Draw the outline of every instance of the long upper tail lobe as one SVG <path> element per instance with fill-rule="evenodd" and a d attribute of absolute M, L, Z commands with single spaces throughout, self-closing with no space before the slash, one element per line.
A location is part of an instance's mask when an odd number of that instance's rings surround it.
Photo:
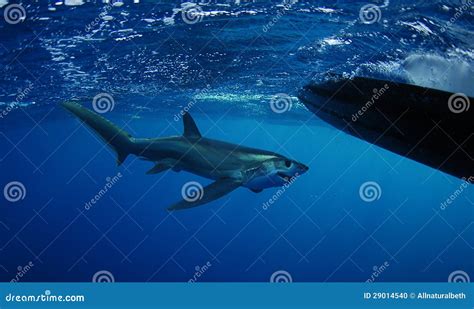
<path fill-rule="evenodd" d="M 76 103 L 70 102 L 60 104 L 66 109 L 83 121 L 87 126 L 110 146 L 117 154 L 117 164 L 121 165 L 128 155 L 134 152 L 134 145 L 133 137 L 129 134 L 115 125 L 111 122 L 98 114 Z"/>

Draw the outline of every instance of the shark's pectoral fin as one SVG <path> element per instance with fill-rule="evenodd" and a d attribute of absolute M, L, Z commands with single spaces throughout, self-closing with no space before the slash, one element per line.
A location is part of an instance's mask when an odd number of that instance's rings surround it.
<path fill-rule="evenodd" d="M 118 150 L 116 151 L 117 153 L 117 166 L 120 166 L 126 159 L 128 155 L 129 154 Z"/>
<path fill-rule="evenodd" d="M 202 205 L 208 203 L 221 197 L 229 193 L 239 187 L 243 183 L 235 179 L 227 178 L 223 178 L 225 179 L 220 179 L 202 189 L 198 194 L 192 198 L 186 199 L 186 198 L 168 208 L 168 210 L 177 210 L 190 208 Z"/>

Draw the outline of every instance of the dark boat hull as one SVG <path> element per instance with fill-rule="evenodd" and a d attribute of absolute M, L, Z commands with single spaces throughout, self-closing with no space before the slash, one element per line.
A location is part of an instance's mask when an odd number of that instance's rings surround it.
<path fill-rule="evenodd" d="M 473 135 L 474 123 L 474 111 L 468 107 L 473 99 L 463 95 L 412 85 L 360 77 L 350 79 L 338 77 L 321 83 L 313 83 L 304 87 L 299 94 L 300 100 L 313 112 L 320 118 L 341 130 L 359 138 L 398 154 L 460 178 L 468 178 L 474 175 L 474 139 Z"/>

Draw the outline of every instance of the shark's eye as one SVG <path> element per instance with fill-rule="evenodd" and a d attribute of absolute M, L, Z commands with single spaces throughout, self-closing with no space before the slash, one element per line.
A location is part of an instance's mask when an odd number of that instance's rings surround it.
<path fill-rule="evenodd" d="M 285 166 L 289 168 L 290 166 L 291 168 L 292 162 L 288 160 L 287 160 L 285 162 Z"/>

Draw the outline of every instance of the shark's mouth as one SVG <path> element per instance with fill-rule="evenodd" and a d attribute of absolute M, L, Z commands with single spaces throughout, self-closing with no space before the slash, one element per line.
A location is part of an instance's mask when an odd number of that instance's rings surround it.
<path fill-rule="evenodd" d="M 282 172 L 277 172 L 277 175 L 281 178 L 286 182 L 289 182 L 292 176 L 290 175 L 288 175 Z"/>

